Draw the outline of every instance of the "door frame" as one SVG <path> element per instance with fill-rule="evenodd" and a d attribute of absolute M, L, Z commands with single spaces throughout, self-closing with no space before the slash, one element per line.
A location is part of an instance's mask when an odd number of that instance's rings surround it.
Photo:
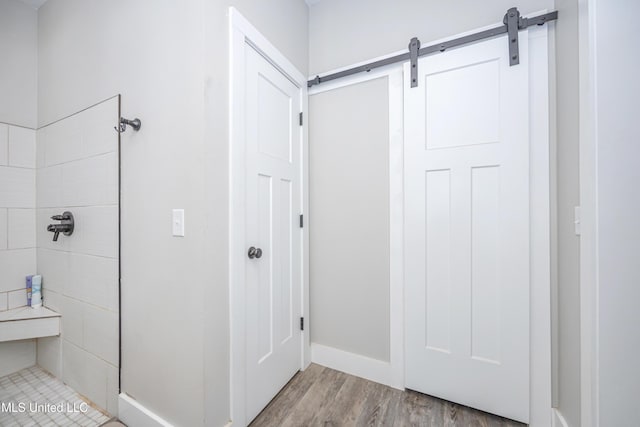
<path fill-rule="evenodd" d="M 580 0 L 578 4 L 578 23 L 579 69 L 580 73 L 579 86 L 580 108 L 579 123 L 580 215 L 580 343 L 580 424 L 585 427 L 596 427 L 600 426 L 599 353 L 599 276 L 598 236 L 599 232 L 597 213 L 598 191 L 598 150 L 597 127 L 598 117 L 597 98 L 596 35 L 596 0 Z"/>
<path fill-rule="evenodd" d="M 233 424 L 246 425 L 246 351 L 245 338 L 246 334 L 245 307 L 245 176 L 245 81 L 246 70 L 245 57 L 245 49 L 253 48 L 300 89 L 300 103 L 304 119 L 307 115 L 307 82 L 303 74 L 245 18 L 233 7 L 229 7 L 229 158 L 230 162 L 229 181 L 229 275 L 230 367 L 229 387 L 230 391 L 230 413 Z M 307 120 L 303 120 L 303 124 L 300 128 L 301 154 L 301 170 L 302 210 L 301 214 L 305 215 L 302 234 L 301 255 L 301 315 L 306 319 L 304 331 L 302 331 L 300 369 L 304 370 L 310 363 L 309 322 L 309 278 L 308 271 L 309 255 L 308 182 L 308 129 Z"/>

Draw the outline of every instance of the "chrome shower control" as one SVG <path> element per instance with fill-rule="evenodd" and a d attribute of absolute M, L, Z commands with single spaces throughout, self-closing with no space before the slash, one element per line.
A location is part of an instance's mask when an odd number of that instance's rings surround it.
<path fill-rule="evenodd" d="M 66 236 L 70 236 L 74 230 L 74 218 L 72 212 L 66 211 L 61 215 L 55 215 L 50 218 L 55 221 L 60 221 L 60 224 L 51 224 L 47 226 L 47 231 L 54 233 L 53 238 L 53 242 L 57 241 L 60 233 L 62 233 Z"/>

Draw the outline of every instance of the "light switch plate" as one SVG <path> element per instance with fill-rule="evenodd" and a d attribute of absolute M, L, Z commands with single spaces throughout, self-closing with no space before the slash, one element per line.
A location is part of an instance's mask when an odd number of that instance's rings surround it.
<path fill-rule="evenodd" d="M 173 209 L 172 224 L 173 236 L 184 237 L 184 209 Z"/>

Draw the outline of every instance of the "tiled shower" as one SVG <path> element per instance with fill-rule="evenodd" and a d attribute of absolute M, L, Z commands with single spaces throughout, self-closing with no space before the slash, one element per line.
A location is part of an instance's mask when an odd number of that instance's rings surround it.
<path fill-rule="evenodd" d="M 0 377 L 34 365 L 53 375 L 108 414 L 117 415 L 119 372 L 119 182 L 118 133 L 114 128 L 119 119 L 119 98 L 114 97 L 66 118 L 34 130 L 0 124 L 0 313 L 26 304 L 25 275 L 42 274 L 43 302 L 45 307 L 60 314 L 60 335 L 35 339 L 0 342 Z M 53 241 L 53 233 L 47 231 L 47 225 L 57 222 L 50 217 L 71 211 L 75 220 L 75 228 L 71 236 L 60 235 L 57 241 Z"/>

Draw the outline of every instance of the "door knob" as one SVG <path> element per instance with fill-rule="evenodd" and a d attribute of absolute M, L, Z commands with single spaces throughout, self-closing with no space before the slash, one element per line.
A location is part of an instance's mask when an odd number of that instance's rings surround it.
<path fill-rule="evenodd" d="M 252 246 L 252 247 L 249 248 L 248 253 L 248 257 L 251 259 L 257 258 L 257 259 L 261 258 L 262 254 L 262 250 L 260 248 L 256 248 Z"/>

